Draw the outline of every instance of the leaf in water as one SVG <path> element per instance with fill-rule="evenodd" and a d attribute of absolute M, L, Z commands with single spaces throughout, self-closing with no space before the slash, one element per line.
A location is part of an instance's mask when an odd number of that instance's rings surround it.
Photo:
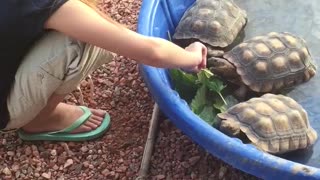
<path fill-rule="evenodd" d="M 192 100 L 190 105 L 192 110 L 195 114 L 199 114 L 203 109 L 206 104 L 206 97 L 207 87 L 204 85 L 202 85 L 197 91 L 195 96 Z"/>

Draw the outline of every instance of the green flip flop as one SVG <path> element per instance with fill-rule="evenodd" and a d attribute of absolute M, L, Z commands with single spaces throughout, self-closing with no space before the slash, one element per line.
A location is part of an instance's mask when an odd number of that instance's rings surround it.
<path fill-rule="evenodd" d="M 18 135 L 22 140 L 31 141 L 43 140 L 50 141 L 84 141 L 93 139 L 97 138 L 103 134 L 109 127 L 110 123 L 110 117 L 108 113 L 106 113 L 105 117 L 100 126 L 94 130 L 88 132 L 71 134 L 72 131 L 80 126 L 88 120 L 92 113 L 91 112 L 88 107 L 81 106 L 80 107 L 84 112 L 84 114 L 71 125 L 68 127 L 62 130 L 50 132 L 42 133 L 27 133 L 20 129 L 17 131 Z"/>

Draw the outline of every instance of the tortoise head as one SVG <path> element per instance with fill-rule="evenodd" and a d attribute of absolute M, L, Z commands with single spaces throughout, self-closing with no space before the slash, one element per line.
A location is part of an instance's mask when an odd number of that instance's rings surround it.
<path fill-rule="evenodd" d="M 220 119 L 220 123 L 219 130 L 229 136 L 236 137 L 240 136 L 241 132 L 240 127 L 240 122 L 236 120 L 228 114 L 226 113 L 219 113 L 218 116 L 219 121 Z"/>
<path fill-rule="evenodd" d="M 213 73 L 223 78 L 225 78 L 228 80 L 233 80 L 239 78 L 239 76 L 236 71 L 236 67 L 231 63 L 227 60 L 223 58 L 214 57 L 210 57 L 209 59 L 208 57 L 207 63 L 208 69 Z"/>

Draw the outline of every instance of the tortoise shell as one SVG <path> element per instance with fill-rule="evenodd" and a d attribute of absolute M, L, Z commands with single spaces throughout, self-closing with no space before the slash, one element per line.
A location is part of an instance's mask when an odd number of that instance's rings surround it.
<path fill-rule="evenodd" d="M 311 56 L 305 40 L 297 36 L 287 32 L 272 32 L 262 36 L 257 36 L 238 45 L 228 52 L 223 55 L 223 57 L 236 66 L 237 73 L 241 76 L 241 81 L 252 90 L 258 92 L 277 92 L 282 89 L 292 87 L 307 81 L 311 79 L 315 74 L 317 69 L 314 61 Z"/>
<path fill-rule="evenodd" d="M 229 0 L 197 0 L 184 14 L 176 28 L 173 38 L 174 40 L 189 39 L 194 39 L 199 40 L 204 43 L 211 45 L 213 47 L 219 47 L 223 48 L 231 44 L 235 39 L 241 30 L 245 26 L 247 19 L 247 15 L 245 11 L 239 8 L 236 4 Z"/>
<path fill-rule="evenodd" d="M 292 98 L 282 95 L 277 95 L 268 93 L 260 97 L 252 98 L 248 101 L 237 104 L 227 110 L 226 112 L 218 114 L 218 118 L 222 119 L 221 123 L 220 130 L 224 132 L 228 132 L 228 128 L 237 125 L 253 144 L 265 151 L 270 153 L 279 154 L 292 151 L 299 149 L 304 149 L 314 144 L 318 136 L 316 131 L 310 126 L 307 113 L 300 104 L 299 104 Z M 226 122 L 230 126 L 226 126 Z"/>

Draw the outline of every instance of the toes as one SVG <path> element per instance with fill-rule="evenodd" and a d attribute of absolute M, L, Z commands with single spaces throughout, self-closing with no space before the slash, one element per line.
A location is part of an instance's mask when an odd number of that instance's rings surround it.
<path fill-rule="evenodd" d="M 90 127 L 88 128 L 92 128 L 90 130 L 96 129 L 98 126 L 98 125 L 92 122 L 91 119 L 84 124 L 84 125 Z"/>
<path fill-rule="evenodd" d="M 91 119 L 98 121 L 100 121 L 98 125 L 102 123 L 100 122 L 105 118 L 106 112 L 106 111 L 94 109 L 91 110 L 92 114 L 90 118 Z"/>
<path fill-rule="evenodd" d="M 89 118 L 97 121 L 102 121 L 104 118 L 105 117 L 93 115 Z"/>
<path fill-rule="evenodd" d="M 90 119 L 89 121 L 94 124 L 98 126 L 101 125 L 102 121 L 103 120 Z"/>
<path fill-rule="evenodd" d="M 86 120 L 85 124 L 82 125 L 78 128 L 71 133 L 77 133 L 88 132 L 97 128 L 101 123 L 101 121 L 98 121 L 91 119 L 87 121 Z"/>
<path fill-rule="evenodd" d="M 101 124 L 106 114 L 106 111 L 94 109 L 90 109 L 92 113 L 92 114 L 89 120 L 88 120 L 82 125 L 80 127 L 73 131 L 73 133 L 78 133 L 87 132 L 95 129 L 99 127 Z"/>
<path fill-rule="evenodd" d="M 95 109 L 90 109 L 93 115 L 100 116 L 100 117 L 104 117 L 106 115 L 106 111 Z"/>

